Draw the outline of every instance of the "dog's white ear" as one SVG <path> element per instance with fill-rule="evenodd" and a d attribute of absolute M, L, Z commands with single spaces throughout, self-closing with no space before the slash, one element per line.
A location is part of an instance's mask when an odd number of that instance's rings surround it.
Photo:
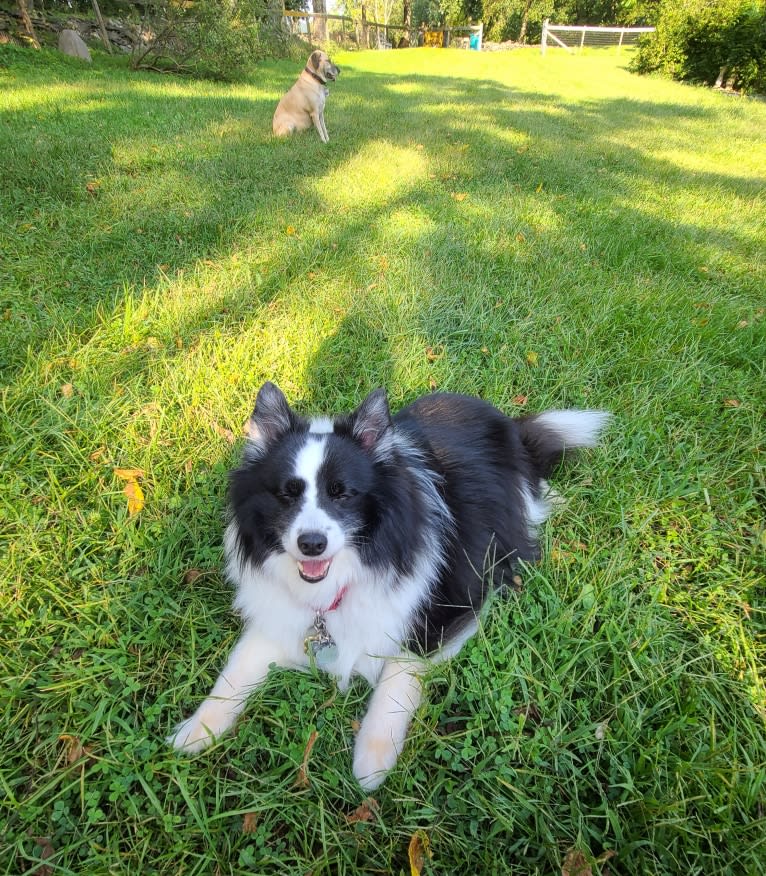
<path fill-rule="evenodd" d="M 376 445 L 391 424 L 391 418 L 389 406 L 385 390 L 381 388 L 371 392 L 351 416 L 352 433 L 355 439 L 359 441 L 364 449 L 370 449 Z"/>
<path fill-rule="evenodd" d="M 296 419 L 284 395 L 276 385 L 267 381 L 258 392 L 255 407 L 248 423 L 247 429 L 250 439 L 265 448 L 290 430 Z"/>

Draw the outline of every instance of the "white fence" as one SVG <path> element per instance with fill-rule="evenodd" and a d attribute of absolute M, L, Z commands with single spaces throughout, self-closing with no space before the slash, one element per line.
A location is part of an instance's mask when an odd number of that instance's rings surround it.
<path fill-rule="evenodd" d="M 553 25 L 546 19 L 543 24 L 541 43 L 541 50 L 544 55 L 548 46 L 549 40 L 571 53 L 586 46 L 616 46 L 618 53 L 623 45 L 635 45 L 641 35 L 655 31 L 655 27 L 632 27 Z"/>

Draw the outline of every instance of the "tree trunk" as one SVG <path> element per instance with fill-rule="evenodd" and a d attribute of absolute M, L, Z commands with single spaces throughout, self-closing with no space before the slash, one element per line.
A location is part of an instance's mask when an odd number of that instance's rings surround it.
<path fill-rule="evenodd" d="M 325 42 L 328 38 L 327 19 L 323 17 L 321 18 L 314 18 L 313 23 L 313 28 L 315 39 L 319 42 Z M 327 12 L 325 0 L 313 0 L 313 12 L 325 14 Z"/>
<path fill-rule="evenodd" d="M 98 0 L 92 0 L 92 4 L 103 42 L 109 54 L 113 54 L 113 50 L 107 34 L 103 18 L 98 4 Z"/>
<path fill-rule="evenodd" d="M 412 0 L 403 0 L 403 20 L 404 32 L 403 37 L 407 46 L 411 45 L 411 27 L 412 5 Z"/>
<path fill-rule="evenodd" d="M 520 29 L 518 39 L 518 43 L 526 43 L 526 37 L 529 12 L 532 0 L 526 0 L 522 13 Z"/>
<path fill-rule="evenodd" d="M 35 48 L 39 49 L 40 45 L 37 39 L 25 0 L 17 0 L 17 3 L 26 32 Z"/>

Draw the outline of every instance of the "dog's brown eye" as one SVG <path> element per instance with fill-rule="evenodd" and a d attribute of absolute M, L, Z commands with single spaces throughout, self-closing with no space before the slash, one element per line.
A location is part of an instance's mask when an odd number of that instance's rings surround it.
<path fill-rule="evenodd" d="M 335 499 L 340 497 L 344 495 L 345 489 L 344 485 L 341 481 L 336 481 L 330 483 L 327 490 L 329 497 Z"/>
<path fill-rule="evenodd" d="M 284 484 L 283 494 L 288 498 L 294 499 L 299 497 L 302 495 L 304 488 L 304 482 L 299 479 L 290 479 Z"/>

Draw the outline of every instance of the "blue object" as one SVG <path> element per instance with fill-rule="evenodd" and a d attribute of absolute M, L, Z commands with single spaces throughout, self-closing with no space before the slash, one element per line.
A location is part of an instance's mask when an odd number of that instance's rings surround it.
<path fill-rule="evenodd" d="M 473 50 L 479 50 L 479 34 L 473 33 L 469 35 L 469 48 Z"/>

